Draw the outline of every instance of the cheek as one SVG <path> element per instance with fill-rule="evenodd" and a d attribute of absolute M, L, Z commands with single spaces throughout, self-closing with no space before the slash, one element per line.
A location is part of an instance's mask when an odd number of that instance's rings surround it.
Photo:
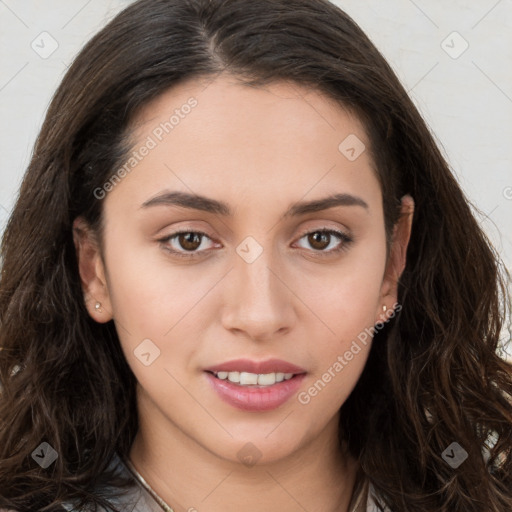
<path fill-rule="evenodd" d="M 308 360 L 314 362 L 313 374 L 307 383 L 303 393 L 297 397 L 300 404 L 311 406 L 317 415 L 333 414 L 339 409 L 355 386 L 364 368 L 370 350 L 376 310 L 379 304 L 381 284 L 385 266 L 385 242 L 376 236 L 375 243 L 360 244 L 352 253 L 348 252 L 339 267 L 331 269 L 321 276 L 317 275 L 311 276 L 303 284 L 301 293 L 306 295 L 305 303 L 311 304 L 313 310 L 321 320 L 315 322 L 315 331 L 310 337 L 319 341 L 308 347 Z"/>
<path fill-rule="evenodd" d="M 194 360 L 194 355 L 200 348 L 201 334 L 204 330 L 205 318 L 215 318 L 210 297 L 212 290 L 225 272 L 220 269 L 206 265 L 200 266 L 177 265 L 167 261 L 165 252 L 156 245 L 146 243 L 139 246 L 135 243 L 122 245 L 118 239 L 118 243 L 111 243 L 106 253 L 106 264 L 108 269 L 110 297 L 117 331 L 126 358 L 140 382 L 148 384 L 166 368 L 173 368 L 173 372 L 182 376 L 188 372 L 190 362 Z M 146 343 L 150 351 L 159 355 L 149 367 L 143 366 L 137 356 L 141 351 L 141 343 Z M 170 376 L 162 372 L 163 379 L 167 382 Z"/>
<path fill-rule="evenodd" d="M 348 252 L 339 265 L 324 269 L 320 272 L 303 273 L 306 277 L 296 282 L 301 283 L 298 293 L 324 323 L 323 329 L 326 338 L 331 340 L 331 345 L 339 349 L 366 328 L 374 324 L 376 311 L 380 298 L 380 293 L 385 265 L 385 248 L 384 241 L 382 246 L 378 244 L 363 244 L 352 252 Z"/>
<path fill-rule="evenodd" d="M 311 301 L 323 322 L 316 322 L 315 332 L 310 337 L 319 341 L 308 346 L 308 358 L 312 363 L 312 375 L 297 398 L 299 403 L 309 408 L 309 416 L 321 418 L 335 414 L 353 390 L 365 366 L 371 347 L 376 305 L 379 299 L 381 272 L 380 266 L 370 270 L 362 265 L 360 271 L 348 272 L 339 276 L 324 292 L 310 297 Z"/>
<path fill-rule="evenodd" d="M 345 402 L 356 385 L 363 370 L 371 347 L 371 343 L 363 344 L 359 343 L 359 347 L 355 345 L 344 347 L 348 350 L 339 351 L 327 358 L 326 363 L 322 369 L 308 380 L 297 396 L 297 401 L 309 417 L 314 418 L 313 423 L 321 424 L 327 418 L 333 417 Z"/>
<path fill-rule="evenodd" d="M 189 311 L 205 294 L 215 277 L 205 272 L 199 273 L 196 267 L 174 264 L 167 260 L 165 251 L 158 246 L 158 242 L 139 241 L 127 231 L 125 237 L 117 236 L 112 238 L 106 251 L 106 261 L 109 279 L 109 293 L 117 321 L 126 325 L 127 330 L 137 332 L 145 336 L 153 335 L 161 337 L 172 329 L 173 325 Z M 122 242 L 129 239 L 128 243 Z"/>

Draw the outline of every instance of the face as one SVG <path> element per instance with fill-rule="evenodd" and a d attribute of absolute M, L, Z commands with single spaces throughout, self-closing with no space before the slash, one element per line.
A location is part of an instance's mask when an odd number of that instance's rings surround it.
<path fill-rule="evenodd" d="M 100 323 L 114 319 L 124 354 L 139 383 L 139 406 L 144 408 L 147 421 L 181 431 L 193 442 L 224 459 L 238 461 L 241 447 L 252 442 L 262 461 L 283 458 L 322 435 L 336 435 L 339 409 L 353 389 L 365 365 L 372 341 L 367 333 L 384 318 L 383 305 L 391 310 L 396 300 L 396 282 L 404 265 L 411 215 L 403 216 L 396 228 L 390 256 L 387 260 L 381 190 L 367 149 L 371 143 L 358 119 L 318 92 L 285 82 L 254 88 L 238 84 L 233 77 L 222 76 L 211 82 L 187 82 L 173 88 L 146 106 L 134 122 L 135 132 L 132 159 L 105 187 L 104 208 L 105 228 L 102 256 L 80 218 L 74 224 L 84 231 L 76 240 L 84 291 L 91 316 Z M 404 210 L 411 212 L 411 202 L 404 201 Z"/>

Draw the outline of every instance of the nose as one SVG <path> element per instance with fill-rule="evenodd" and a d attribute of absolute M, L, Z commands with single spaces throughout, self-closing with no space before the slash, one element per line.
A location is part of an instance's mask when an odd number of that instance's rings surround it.
<path fill-rule="evenodd" d="M 226 286 L 226 294 L 221 317 L 224 328 L 238 335 L 247 337 L 255 341 L 270 340 L 289 331 L 293 326 L 296 320 L 294 296 L 290 279 L 282 270 L 282 266 L 273 258 L 270 250 L 265 249 L 258 258 L 250 263 L 235 254 L 234 267 L 230 273 Z"/>

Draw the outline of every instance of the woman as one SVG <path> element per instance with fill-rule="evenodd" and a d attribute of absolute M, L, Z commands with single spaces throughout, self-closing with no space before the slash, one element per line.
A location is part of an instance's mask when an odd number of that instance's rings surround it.
<path fill-rule="evenodd" d="M 139 0 L 122 12 L 86 45 L 67 73 L 50 106 L 2 243 L 0 362 L 0 506 L 14 510 L 164 510 L 370 511 L 509 511 L 512 504 L 512 367 L 496 354 L 509 303 L 501 263 L 471 213 L 470 207 L 424 122 L 390 67 L 357 25 L 343 12 L 325 0 Z"/>

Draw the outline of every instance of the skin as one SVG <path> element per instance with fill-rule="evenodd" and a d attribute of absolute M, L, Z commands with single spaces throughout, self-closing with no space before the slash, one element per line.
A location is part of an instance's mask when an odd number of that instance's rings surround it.
<path fill-rule="evenodd" d="M 339 410 L 359 379 L 370 351 L 371 341 L 305 406 L 294 397 L 272 412 L 243 412 L 223 402 L 211 388 L 204 373 L 205 367 L 239 358 L 262 360 L 274 357 L 294 363 L 308 371 L 300 391 L 309 389 L 343 355 L 361 332 L 386 318 L 382 306 L 392 309 L 397 300 L 397 282 L 403 270 L 412 221 L 413 201 L 408 195 L 402 199 L 402 215 L 395 229 L 389 256 L 387 260 L 381 190 L 367 150 L 351 162 L 337 148 L 348 135 L 354 134 L 369 148 L 369 140 L 358 119 L 325 96 L 309 88 L 284 82 L 256 88 L 240 85 L 233 76 L 222 75 L 207 83 L 196 80 L 178 85 L 145 106 L 134 121 L 136 150 L 156 128 L 193 95 L 199 103 L 104 199 L 105 232 L 103 250 L 81 217 L 75 220 L 75 239 L 84 294 L 91 317 L 98 322 L 114 320 L 125 356 L 138 381 L 139 428 L 129 459 L 154 490 L 176 510 L 219 511 L 348 511 L 357 463 L 336 445 Z M 229 204 L 233 217 L 168 205 L 141 208 L 142 204 L 165 190 L 197 193 Z M 350 194 L 364 200 L 368 206 L 348 205 L 281 219 L 292 203 L 323 198 L 334 193 Z M 158 241 L 182 229 L 208 233 L 194 245 L 198 257 L 189 260 L 172 255 L 164 247 L 187 253 L 186 240 Z M 145 367 L 133 352 L 144 339 L 151 339 L 161 352 L 158 358 Z M 264 251 L 250 264 L 235 251 L 247 236 L 253 237 Z M 247 443 L 252 443 L 262 456 L 254 466 L 245 466 L 236 454 Z M 351 244 L 332 236 L 318 242 L 308 234 L 325 228 L 339 230 L 353 237 Z"/>

